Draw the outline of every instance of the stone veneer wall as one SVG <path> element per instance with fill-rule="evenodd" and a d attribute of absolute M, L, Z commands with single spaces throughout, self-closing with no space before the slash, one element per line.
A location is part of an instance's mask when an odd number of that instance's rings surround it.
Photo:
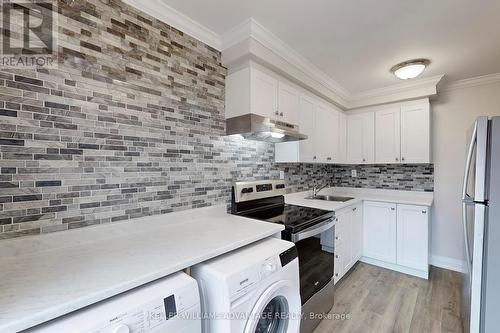
<path fill-rule="evenodd" d="M 259 179 L 277 177 L 277 170 L 271 172 L 274 150 L 273 145 L 225 138 L 224 95 L 226 69 L 222 66 L 220 52 L 169 26 L 119 1 L 77 0 L 70 7 L 60 0 L 59 50 L 61 63 L 58 69 L 20 70 L 0 69 L 0 239 L 69 229 L 227 202 L 230 182 L 239 179 Z"/>
<path fill-rule="evenodd" d="M 284 171 L 289 192 L 303 191 L 329 181 L 338 186 L 374 186 L 395 187 L 394 179 L 380 180 L 376 168 L 357 167 L 361 177 L 352 182 L 344 174 L 353 167 L 345 168 L 330 165 L 296 164 L 274 164 L 274 145 L 225 137 L 224 104 L 224 84 L 226 69 L 222 66 L 220 52 L 119 1 L 77 0 L 70 7 L 59 1 L 61 23 L 59 27 L 60 58 L 62 62 L 58 69 L 20 70 L 0 68 L 0 239 L 64 230 L 228 202 L 232 181 L 277 178 L 280 170 Z M 406 185 L 420 190 L 422 180 L 429 191 L 432 175 L 427 174 L 412 181 L 404 171 Z M 399 174 L 395 167 L 391 174 Z"/>
<path fill-rule="evenodd" d="M 346 187 L 370 188 L 432 192 L 434 189 L 434 168 L 433 164 L 397 165 L 392 164 L 388 165 L 343 165 L 335 166 L 334 171 L 333 186 Z M 357 178 L 351 177 L 351 170 L 357 170 Z"/>

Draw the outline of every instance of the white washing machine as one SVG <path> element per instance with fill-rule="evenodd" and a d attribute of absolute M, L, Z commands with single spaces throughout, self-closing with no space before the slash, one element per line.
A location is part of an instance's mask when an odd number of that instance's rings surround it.
<path fill-rule="evenodd" d="M 201 333 L 200 300 L 196 280 L 183 273 L 179 272 L 95 304 L 26 331 L 30 333 L 147 333 Z"/>
<path fill-rule="evenodd" d="M 199 283 L 202 307 L 202 324 L 204 333 L 298 333 L 300 325 L 301 305 L 300 293 L 299 270 L 297 251 L 293 243 L 274 238 L 270 238 L 245 247 L 196 266 L 192 270 L 192 275 Z"/>

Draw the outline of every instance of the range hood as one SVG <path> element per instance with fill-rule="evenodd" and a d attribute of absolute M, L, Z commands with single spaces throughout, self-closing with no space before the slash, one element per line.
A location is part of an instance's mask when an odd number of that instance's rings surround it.
<path fill-rule="evenodd" d="M 247 114 L 235 117 L 226 119 L 226 131 L 227 135 L 239 135 L 246 139 L 260 141 L 275 143 L 295 141 L 307 139 L 307 135 L 301 134 L 300 135 L 298 126 L 258 115 L 254 114 Z"/>

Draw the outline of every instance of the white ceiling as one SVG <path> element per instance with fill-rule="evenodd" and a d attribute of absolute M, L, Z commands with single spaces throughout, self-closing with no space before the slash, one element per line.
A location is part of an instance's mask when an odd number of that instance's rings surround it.
<path fill-rule="evenodd" d="M 221 35 L 251 16 L 319 68 L 352 94 L 402 83 L 388 71 L 398 62 L 421 57 L 429 58 L 432 62 L 421 78 L 445 73 L 448 80 L 453 81 L 500 72 L 500 0 L 422 0 L 416 1 L 400 0 L 172 0 L 162 0 L 170 6 L 217 33 Z"/>

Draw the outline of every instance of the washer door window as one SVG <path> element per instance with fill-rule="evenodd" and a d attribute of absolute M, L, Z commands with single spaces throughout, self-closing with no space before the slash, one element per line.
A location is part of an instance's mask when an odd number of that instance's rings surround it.
<path fill-rule="evenodd" d="M 295 286 L 289 281 L 279 281 L 272 285 L 265 291 L 257 301 L 249 316 L 248 322 L 245 327 L 245 333 L 276 333 L 297 332 L 300 323 L 301 305 L 299 288 L 296 284 Z"/>
<path fill-rule="evenodd" d="M 285 333 L 288 326 L 288 308 L 289 308 L 287 300 L 282 296 L 276 296 L 267 304 L 262 312 L 257 324 L 255 331 L 255 333 Z"/>

